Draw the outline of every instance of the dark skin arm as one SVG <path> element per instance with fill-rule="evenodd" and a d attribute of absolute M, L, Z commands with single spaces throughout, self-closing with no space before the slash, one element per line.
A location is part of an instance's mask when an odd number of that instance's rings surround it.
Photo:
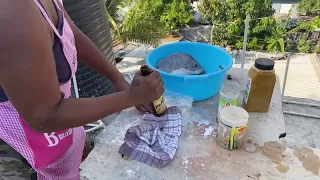
<path fill-rule="evenodd" d="M 0 10 L 0 27 L 7 27 L 5 28 L 0 28 L 0 84 L 13 105 L 24 120 L 28 123 L 30 127 L 39 132 L 52 132 L 74 127 L 81 126 L 95 121 L 108 115 L 126 108 L 145 103 L 150 102 L 160 97 L 164 90 L 162 80 L 157 72 L 152 73 L 149 77 L 136 76 L 132 84 L 128 90 L 97 98 L 67 99 L 61 99 L 61 94 L 55 68 L 55 63 L 52 50 L 52 42 L 46 21 L 42 17 L 37 7 L 33 1 L 3 0 L 0 3 L 0 7 L 11 7 Z"/>
<path fill-rule="evenodd" d="M 78 58 L 84 62 L 87 65 L 98 72 L 100 74 L 106 77 L 111 80 L 114 85 L 116 93 L 117 92 L 119 92 L 124 91 L 128 89 L 130 85 L 129 84 L 124 78 L 122 74 L 111 64 L 109 60 L 107 60 L 101 52 L 89 38 L 75 25 L 66 11 L 62 5 L 58 2 L 60 7 L 64 12 L 64 14 L 74 34 L 75 38 L 76 45 L 78 53 Z M 139 106 L 141 105 L 135 107 L 141 112 L 152 111 L 146 106 Z"/>
<path fill-rule="evenodd" d="M 81 32 L 79 28 L 75 25 L 67 13 L 62 5 L 58 2 L 60 7 L 64 12 L 65 17 L 67 20 L 74 34 L 75 38 L 76 45 L 78 53 L 78 58 L 91 68 L 97 71 L 97 72 L 111 80 L 116 87 L 116 89 L 120 91 L 127 89 L 129 86 L 120 72 L 111 64 L 109 60 L 107 60 L 101 52 L 95 45 L 86 35 Z M 121 86 L 127 86 L 123 89 L 124 87 Z"/>

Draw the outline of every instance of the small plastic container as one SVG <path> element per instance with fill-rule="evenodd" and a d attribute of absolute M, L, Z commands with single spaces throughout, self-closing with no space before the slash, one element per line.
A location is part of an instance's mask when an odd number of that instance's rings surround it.
<path fill-rule="evenodd" d="M 223 84 L 220 91 L 219 103 L 219 107 L 218 112 L 220 112 L 220 110 L 227 106 L 237 106 L 238 104 L 238 100 L 240 93 L 240 87 L 238 83 L 230 80 L 225 80 Z"/>
<path fill-rule="evenodd" d="M 227 106 L 220 111 L 218 124 L 219 122 L 218 132 L 216 140 L 219 145 L 224 148 L 230 150 L 237 149 L 241 147 L 244 135 L 247 128 L 248 118 L 249 120 L 249 115 L 245 109 L 235 106 Z"/>

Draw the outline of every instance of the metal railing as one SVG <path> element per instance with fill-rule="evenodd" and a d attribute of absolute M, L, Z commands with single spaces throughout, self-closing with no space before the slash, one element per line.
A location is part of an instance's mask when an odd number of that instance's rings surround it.
<path fill-rule="evenodd" d="M 95 131 L 103 127 L 104 127 L 104 123 L 100 120 L 96 121 L 98 122 L 92 123 L 85 125 L 85 132 L 88 133 Z M 73 85 L 74 89 L 76 98 L 79 98 L 79 92 L 77 84 L 77 81 L 75 76 L 72 77 Z"/>

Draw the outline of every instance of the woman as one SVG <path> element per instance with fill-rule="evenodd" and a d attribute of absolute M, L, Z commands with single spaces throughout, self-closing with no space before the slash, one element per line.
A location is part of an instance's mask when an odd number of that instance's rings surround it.
<path fill-rule="evenodd" d="M 0 138 L 12 147 L 23 156 L 37 173 L 38 179 L 70 180 L 79 179 L 79 170 L 85 138 L 85 133 L 82 126 L 129 107 L 148 103 L 158 98 L 164 92 L 163 83 L 158 72 L 154 71 L 150 76 L 142 77 L 139 73 L 135 76 L 132 85 L 128 84 L 120 73 L 107 61 L 99 50 L 94 45 L 73 23 L 61 4 L 55 0 L 0 0 L 0 8 L 0 102 Z M 89 66 L 108 78 L 113 82 L 117 93 L 96 98 L 70 99 L 71 78 L 75 73 L 77 65 L 77 56 Z"/>

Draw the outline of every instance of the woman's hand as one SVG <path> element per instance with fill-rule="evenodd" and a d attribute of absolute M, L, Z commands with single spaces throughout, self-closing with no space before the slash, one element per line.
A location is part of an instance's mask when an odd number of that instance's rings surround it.
<path fill-rule="evenodd" d="M 115 92 L 118 92 L 125 91 L 129 90 L 130 85 L 123 77 L 123 79 L 118 81 L 115 83 L 114 84 Z M 149 108 L 151 107 L 147 104 L 146 105 L 142 105 L 136 106 L 135 107 L 138 111 L 144 114 L 145 113 L 150 113 L 153 111 Z"/>
<path fill-rule="evenodd" d="M 128 90 L 129 91 L 129 95 L 133 102 L 138 104 L 142 104 L 144 105 L 137 108 L 138 110 L 152 112 L 150 108 L 150 106 L 143 104 L 147 104 L 159 98 L 164 92 L 164 84 L 161 78 L 159 73 L 157 71 L 153 71 L 150 75 L 146 76 L 142 76 L 140 72 L 136 73 L 131 85 Z"/>

